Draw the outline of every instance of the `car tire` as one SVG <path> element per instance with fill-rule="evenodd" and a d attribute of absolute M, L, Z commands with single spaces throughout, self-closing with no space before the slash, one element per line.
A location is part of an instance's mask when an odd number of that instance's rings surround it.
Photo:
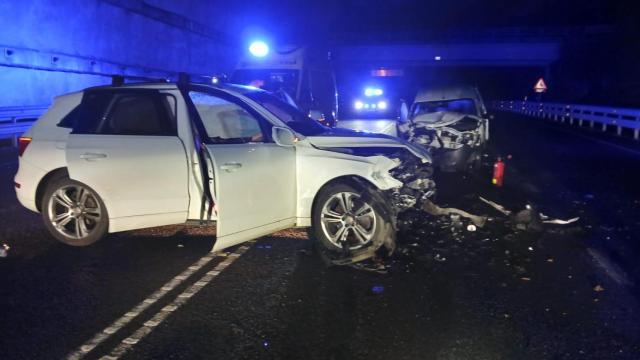
<path fill-rule="evenodd" d="M 73 246 L 85 246 L 95 243 L 104 237 L 108 230 L 108 216 L 106 208 L 102 200 L 96 192 L 88 186 L 62 175 L 51 180 L 47 185 L 41 203 L 41 212 L 45 226 L 52 236 L 63 243 Z"/>
<path fill-rule="evenodd" d="M 388 208 L 387 204 L 378 191 L 369 186 L 353 183 L 335 183 L 324 187 L 318 194 L 312 210 L 312 226 L 309 230 L 309 236 L 322 251 L 329 254 L 334 258 L 357 258 L 364 253 L 376 252 L 390 255 L 395 250 L 396 234 L 394 223 L 395 214 Z M 346 210 L 341 207 L 346 204 Z"/>

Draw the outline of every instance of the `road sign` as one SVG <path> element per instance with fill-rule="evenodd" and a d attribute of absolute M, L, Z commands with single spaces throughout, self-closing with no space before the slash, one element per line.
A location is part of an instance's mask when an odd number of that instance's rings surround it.
<path fill-rule="evenodd" d="M 533 89 L 537 93 L 542 93 L 546 92 L 548 88 L 543 78 L 540 78 L 536 83 Z"/>

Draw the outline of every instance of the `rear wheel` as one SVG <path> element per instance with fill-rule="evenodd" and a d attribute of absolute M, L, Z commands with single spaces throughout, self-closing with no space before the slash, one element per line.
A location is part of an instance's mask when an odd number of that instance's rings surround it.
<path fill-rule="evenodd" d="M 395 249 L 395 232 L 390 220 L 390 214 L 385 204 L 379 197 L 372 193 L 374 190 L 343 183 L 328 185 L 319 193 L 313 209 L 311 235 L 323 249 L 335 255 L 341 253 L 345 256 L 356 256 L 366 251 L 378 251 L 383 245 L 389 254 Z"/>
<path fill-rule="evenodd" d="M 65 177 L 60 177 L 51 181 L 47 187 L 41 205 L 43 220 L 49 232 L 58 240 L 71 246 L 87 246 L 103 238 L 107 232 L 108 226 L 108 216 L 104 204 L 96 192 L 86 185 Z"/>

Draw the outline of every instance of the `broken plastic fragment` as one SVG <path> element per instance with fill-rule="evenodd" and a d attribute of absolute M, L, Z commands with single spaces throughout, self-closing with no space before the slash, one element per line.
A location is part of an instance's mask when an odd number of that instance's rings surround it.
<path fill-rule="evenodd" d="M 8 256 L 8 252 L 10 248 L 10 247 L 8 244 L 4 243 L 0 246 L 0 257 L 2 257 L 3 258 Z"/>
<path fill-rule="evenodd" d="M 480 200 L 486 203 L 491 206 L 495 209 L 507 216 L 511 215 L 511 211 L 510 211 L 501 205 L 498 204 L 492 201 L 486 199 L 482 197 L 479 197 Z"/>
<path fill-rule="evenodd" d="M 599 285 L 596 285 L 593 289 L 593 291 L 597 292 L 601 292 L 605 290 L 602 286 L 598 284 Z"/>
<path fill-rule="evenodd" d="M 573 223 L 579 220 L 580 219 L 579 217 L 575 217 L 567 220 L 557 219 L 551 219 L 543 220 L 543 223 L 547 224 L 566 225 Z"/>
<path fill-rule="evenodd" d="M 438 206 L 429 200 L 425 200 L 423 206 L 423 210 L 428 213 L 435 216 L 456 214 L 463 217 L 470 219 L 476 227 L 483 227 L 488 218 L 485 217 L 474 215 L 462 210 L 454 208 L 442 208 Z"/>

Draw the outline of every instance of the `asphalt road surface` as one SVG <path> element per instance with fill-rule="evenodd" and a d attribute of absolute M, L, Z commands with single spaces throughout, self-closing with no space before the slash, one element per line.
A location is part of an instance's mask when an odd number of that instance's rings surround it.
<path fill-rule="evenodd" d="M 637 290 L 640 219 L 640 146 L 622 139 L 512 115 L 498 114 L 492 125 L 492 137 L 485 168 L 476 173 L 464 175 L 437 174 L 439 204 L 457 207 L 494 218 L 486 227 L 472 232 L 447 218 L 434 218 L 418 213 L 411 214 L 412 228 L 401 235 L 398 252 L 389 260 L 357 267 L 327 267 L 311 249 L 303 231 L 285 231 L 215 256 L 209 254 L 215 231 L 196 227 L 175 226 L 116 234 L 88 248 L 73 248 L 58 243 L 48 236 L 38 216 L 19 206 L 12 189 L 16 166 L 14 150 L 2 150 L 0 163 L 0 242 L 10 245 L 8 257 L 0 258 L 0 358 L 7 359 L 103 358 L 248 359 L 640 359 L 640 309 Z M 478 200 L 481 195 L 517 212 L 528 204 L 548 216 L 565 219 L 580 216 L 580 221 L 570 225 L 547 225 L 539 231 L 515 230 L 514 223 Z M 490 186 L 490 164 L 496 154 L 509 155 L 504 188 Z"/>

